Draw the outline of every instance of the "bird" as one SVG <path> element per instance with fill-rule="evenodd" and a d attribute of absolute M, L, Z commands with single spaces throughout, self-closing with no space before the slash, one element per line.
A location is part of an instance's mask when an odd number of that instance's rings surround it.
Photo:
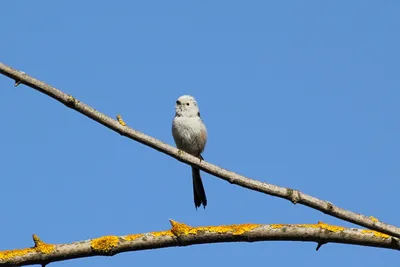
<path fill-rule="evenodd" d="M 200 116 L 199 108 L 197 102 L 193 96 L 187 95 L 181 95 L 176 101 L 175 110 L 175 114 L 172 125 L 172 134 L 176 145 L 178 149 L 186 152 L 203 160 L 201 154 L 204 150 L 207 140 L 207 129 Z M 192 171 L 194 202 L 196 210 L 203 204 L 204 210 L 207 204 L 207 199 L 199 169 L 195 167 L 191 167 Z"/>

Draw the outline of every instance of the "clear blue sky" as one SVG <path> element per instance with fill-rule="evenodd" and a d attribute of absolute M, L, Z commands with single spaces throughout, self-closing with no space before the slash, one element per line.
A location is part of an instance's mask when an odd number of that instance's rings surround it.
<path fill-rule="evenodd" d="M 297 189 L 351 210 L 400 226 L 397 200 L 400 184 L 400 106 L 399 1 L 207 1 L 6 1 L 0 9 L 1 34 L 1 61 L 51 84 L 112 117 L 122 114 L 125 121 L 133 128 L 172 144 L 171 127 L 176 97 L 190 93 L 197 98 L 210 137 L 203 157 L 210 162 L 261 181 Z M 123 137 L 35 91 L 24 86 L 13 88 L 13 80 L 0 76 L 2 127 L 0 142 L 2 220 L 0 230 L 0 250 L 32 246 L 31 234 L 36 232 L 45 242 L 65 243 L 108 235 L 119 235 L 164 230 L 170 227 L 168 218 L 195 226 L 240 223 L 315 223 L 319 221 L 346 226 L 350 225 L 308 208 L 232 185 L 207 174 L 202 174 L 210 205 L 205 209 L 194 209 L 189 166 Z M 374 266 L 398 262 L 398 252 L 380 249 L 329 244 L 316 253 L 314 243 L 284 242 L 261 242 L 202 245 L 126 253 L 107 258 L 101 257 L 81 259 L 53 264 L 59 266 L 194 266 L 324 266 L 353 265 Z"/>

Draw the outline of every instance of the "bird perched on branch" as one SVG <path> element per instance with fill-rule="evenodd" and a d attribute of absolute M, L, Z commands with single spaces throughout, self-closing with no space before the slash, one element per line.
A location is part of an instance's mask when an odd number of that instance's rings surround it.
<path fill-rule="evenodd" d="M 205 126 L 201 119 L 198 105 L 194 97 L 187 95 L 183 95 L 176 100 L 175 111 L 175 115 L 172 126 L 172 134 L 177 147 L 177 148 L 197 157 L 201 160 L 202 158 L 201 154 L 204 150 L 207 139 L 207 131 Z M 204 209 L 207 204 L 207 199 L 200 174 L 200 170 L 198 168 L 192 167 L 193 190 L 194 196 L 194 202 L 196 209 L 202 205 Z"/>

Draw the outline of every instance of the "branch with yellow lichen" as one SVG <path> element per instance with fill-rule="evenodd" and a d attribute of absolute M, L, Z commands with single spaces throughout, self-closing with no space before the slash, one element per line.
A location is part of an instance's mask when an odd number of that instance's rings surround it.
<path fill-rule="evenodd" d="M 303 241 L 314 242 L 318 243 L 317 250 L 322 244 L 333 243 L 340 243 L 400 250 L 399 239 L 371 230 L 354 229 L 330 225 L 320 222 L 316 224 L 272 224 L 268 225 L 256 224 L 244 224 L 221 226 L 193 227 L 170 220 L 172 228 L 166 231 L 154 232 L 121 236 L 108 236 L 67 244 L 46 244 L 34 235 L 35 246 L 31 248 L 0 251 L 0 266 L 16 266 L 39 264 L 44 265 L 53 262 L 84 257 L 99 256 L 110 256 L 124 252 L 179 246 L 186 246 L 205 243 L 238 242 L 281 241 Z"/>
<path fill-rule="evenodd" d="M 68 107 L 75 110 L 124 136 L 157 150 L 187 164 L 194 166 L 208 173 L 234 184 L 253 190 L 288 200 L 295 204 L 299 203 L 330 215 L 355 224 L 400 238 L 400 228 L 379 221 L 363 215 L 352 212 L 336 206 L 329 202 L 311 196 L 294 189 L 286 188 L 251 179 L 227 170 L 207 162 L 184 152 L 179 153 L 179 150 L 152 137 L 128 127 L 120 115 L 115 120 L 85 104 L 70 95 L 68 95 L 57 89 L 22 72 L 0 63 L 0 73 L 14 80 L 17 87 L 20 84 L 24 84 L 41 92 L 64 104 Z"/>

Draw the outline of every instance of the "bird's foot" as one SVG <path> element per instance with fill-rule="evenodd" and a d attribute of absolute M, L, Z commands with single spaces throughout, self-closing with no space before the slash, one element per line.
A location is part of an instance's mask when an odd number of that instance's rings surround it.
<path fill-rule="evenodd" d="M 178 150 L 178 156 L 182 156 L 184 152 L 183 150 L 179 149 Z"/>

